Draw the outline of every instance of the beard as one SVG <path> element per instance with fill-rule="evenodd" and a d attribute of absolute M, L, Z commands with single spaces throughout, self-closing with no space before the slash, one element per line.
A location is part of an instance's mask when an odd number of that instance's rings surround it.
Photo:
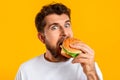
<path fill-rule="evenodd" d="M 58 40 L 58 43 L 57 41 L 56 46 L 53 46 L 49 44 L 51 43 L 47 40 L 45 41 L 45 45 L 46 47 L 54 58 L 58 61 L 65 61 L 69 59 L 61 55 L 61 52 L 60 43 L 62 43 L 63 39 L 60 40 Z"/>

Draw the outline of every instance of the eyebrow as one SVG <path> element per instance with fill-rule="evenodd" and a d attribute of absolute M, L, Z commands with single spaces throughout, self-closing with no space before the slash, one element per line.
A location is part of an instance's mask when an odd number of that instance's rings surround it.
<path fill-rule="evenodd" d="M 67 22 L 72 22 L 70 20 L 66 20 L 68 21 L 64 21 Z"/>

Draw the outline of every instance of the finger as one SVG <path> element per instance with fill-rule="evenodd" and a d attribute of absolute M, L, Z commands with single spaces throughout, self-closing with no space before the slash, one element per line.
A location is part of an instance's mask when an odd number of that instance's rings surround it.
<path fill-rule="evenodd" d="M 74 57 L 73 62 L 80 59 L 88 59 L 89 61 L 94 59 L 94 55 L 81 53 L 82 54 L 79 54 L 75 59 Z"/>
<path fill-rule="evenodd" d="M 78 58 L 80 59 L 76 59 L 71 62 L 74 63 L 81 63 L 82 65 L 82 63 L 86 64 L 90 61 L 88 59 L 82 58 Z"/>
<path fill-rule="evenodd" d="M 78 49 L 84 53 L 94 54 L 93 53 L 90 49 L 89 49 L 86 47 L 79 45 L 69 45 L 73 48 Z"/>
<path fill-rule="evenodd" d="M 92 49 L 87 45 L 82 42 L 81 43 L 71 44 L 70 43 L 70 47 L 81 50 L 86 53 L 91 52 L 89 53 L 94 53 L 94 50 Z"/>
<path fill-rule="evenodd" d="M 83 53 L 79 54 L 75 59 L 74 57 L 73 62 L 80 59 L 80 58 L 87 59 L 88 57 L 88 55 Z"/>
<path fill-rule="evenodd" d="M 75 58 L 73 59 L 85 58 L 89 58 L 89 54 L 81 53 Z"/>
<path fill-rule="evenodd" d="M 93 51 L 93 49 L 91 47 L 84 43 L 81 43 L 80 45 L 89 49 L 89 51 L 90 49 L 92 53 Z"/>

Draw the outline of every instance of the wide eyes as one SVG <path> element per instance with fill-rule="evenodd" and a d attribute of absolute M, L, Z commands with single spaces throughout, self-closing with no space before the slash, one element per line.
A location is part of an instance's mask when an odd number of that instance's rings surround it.
<path fill-rule="evenodd" d="M 60 27 L 57 25 L 52 25 L 50 29 L 52 30 L 56 30 Z"/>
<path fill-rule="evenodd" d="M 65 28 L 69 28 L 71 26 L 70 23 L 66 23 L 64 26 Z"/>
<path fill-rule="evenodd" d="M 61 29 L 61 26 L 58 24 L 53 24 L 52 26 L 51 24 L 50 30 L 54 30 Z M 69 28 L 71 26 L 70 23 L 65 23 L 64 27 L 67 28 Z"/>

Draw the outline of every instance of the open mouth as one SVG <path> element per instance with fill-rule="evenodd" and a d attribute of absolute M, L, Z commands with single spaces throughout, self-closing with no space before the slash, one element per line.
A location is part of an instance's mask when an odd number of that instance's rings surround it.
<path fill-rule="evenodd" d="M 62 38 L 58 41 L 58 50 L 61 55 L 61 53 L 63 41 L 67 38 L 69 37 L 64 37 Z"/>
<path fill-rule="evenodd" d="M 61 52 L 62 47 L 61 49 L 62 43 L 62 41 L 59 45 L 59 48 Z"/>
<path fill-rule="evenodd" d="M 63 39 L 59 41 L 58 46 L 58 50 L 60 54 L 62 49 L 61 47 L 64 40 L 65 39 Z"/>

